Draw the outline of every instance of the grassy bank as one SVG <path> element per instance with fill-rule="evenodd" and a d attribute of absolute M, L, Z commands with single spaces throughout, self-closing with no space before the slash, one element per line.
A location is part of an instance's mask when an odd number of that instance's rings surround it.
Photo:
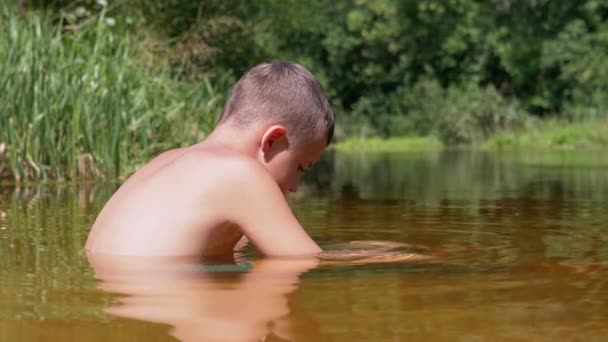
<path fill-rule="evenodd" d="M 438 139 L 431 137 L 396 137 L 387 139 L 377 138 L 349 138 L 332 145 L 332 148 L 341 152 L 399 152 L 414 151 L 439 150 L 443 148 L 443 144 Z"/>
<path fill-rule="evenodd" d="M 576 123 L 570 123 L 553 120 L 536 122 L 529 125 L 522 129 L 516 131 L 499 133 L 489 138 L 483 146 L 488 150 L 523 149 L 603 149 L 608 148 L 608 119 Z"/>
<path fill-rule="evenodd" d="M 209 82 L 191 82 L 178 80 L 167 63 L 150 52 L 150 38 L 133 23 L 108 17 L 103 9 L 76 26 L 64 24 L 64 18 L 31 11 L 24 17 L 1 3 L 0 8 L 0 179 L 12 179 L 16 181 L 55 179 L 55 180 L 110 177 L 128 173 L 157 152 L 175 146 L 193 142 L 203 137 L 215 121 L 221 105 L 224 91 L 216 91 Z"/>
<path fill-rule="evenodd" d="M 579 150 L 592 149 L 608 149 L 608 120 L 598 120 L 575 123 L 553 120 L 539 120 L 531 121 L 518 130 L 497 132 L 480 145 L 465 145 L 459 147 L 468 148 L 482 148 L 490 151 L 528 149 L 544 149 L 549 150 L 560 149 Z M 437 150 L 447 147 L 438 138 L 430 137 L 396 137 L 387 139 L 375 138 L 348 138 L 333 145 L 334 150 L 344 152 L 395 152 Z"/>

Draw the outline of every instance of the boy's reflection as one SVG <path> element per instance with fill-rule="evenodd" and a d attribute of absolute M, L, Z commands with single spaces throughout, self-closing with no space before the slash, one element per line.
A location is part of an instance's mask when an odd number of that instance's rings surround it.
<path fill-rule="evenodd" d="M 124 294 L 116 303 L 106 309 L 108 313 L 118 316 L 172 325 L 170 334 L 183 341 L 234 341 L 293 340 L 293 330 L 287 317 L 290 312 L 287 295 L 295 291 L 301 274 L 317 266 L 318 261 L 313 259 L 269 259 L 257 260 L 250 263 L 237 263 L 217 265 L 203 265 L 192 260 L 123 257 L 111 256 L 89 253 L 87 256 L 103 289 L 108 292 Z"/>

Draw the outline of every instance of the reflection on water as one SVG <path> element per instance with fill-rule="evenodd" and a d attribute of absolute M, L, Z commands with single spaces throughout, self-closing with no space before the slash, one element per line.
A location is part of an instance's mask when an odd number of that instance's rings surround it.
<path fill-rule="evenodd" d="M 295 212 L 314 239 L 327 248 L 355 240 L 385 240 L 427 247 L 441 262 L 313 265 L 259 260 L 249 248 L 239 261 L 252 266 L 232 272 L 214 272 L 189 263 L 177 267 L 163 262 L 144 263 L 89 260 L 80 252 L 91 222 L 117 185 L 99 185 L 0 188 L 0 341 L 43 340 L 262 340 L 279 341 L 404 340 L 603 340 L 608 332 L 608 224 L 608 152 L 547 152 L 500 154 L 453 151 L 440 153 L 417 153 L 382 155 L 327 155 L 303 189 L 303 194 L 291 200 Z"/>
<path fill-rule="evenodd" d="M 289 311 L 287 296 L 295 290 L 300 275 L 316 266 L 316 260 L 300 260 L 268 259 L 229 265 L 204 265 L 193 261 L 156 258 L 124 258 L 90 254 L 89 259 L 103 290 L 121 295 L 117 301 L 103 310 L 116 316 L 170 325 L 169 334 L 183 341 L 258 341 L 273 338 L 292 340 L 295 336 L 289 321 Z"/>

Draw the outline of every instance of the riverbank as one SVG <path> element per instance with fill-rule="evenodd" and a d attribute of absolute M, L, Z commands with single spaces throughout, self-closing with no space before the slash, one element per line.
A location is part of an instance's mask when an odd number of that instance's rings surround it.
<path fill-rule="evenodd" d="M 373 138 L 347 138 L 330 146 L 334 150 L 342 152 L 398 152 L 431 150 L 440 150 L 445 147 L 439 140 L 433 137 L 397 137 L 384 139 L 375 137 Z"/>
<path fill-rule="evenodd" d="M 490 151 L 511 150 L 523 149 L 548 150 L 562 149 L 571 150 L 608 149 L 608 120 L 598 120 L 576 123 L 553 120 L 538 120 L 517 130 L 500 132 L 490 137 L 480 145 L 465 145 L 451 146 L 443 144 L 437 137 L 411 137 L 371 138 L 347 138 L 332 145 L 333 149 L 342 152 L 395 152 L 441 150 L 447 148 L 482 149 Z"/>
<path fill-rule="evenodd" d="M 592 122 L 580 123 L 569 123 L 554 121 L 540 121 L 532 125 L 514 132 L 501 132 L 491 137 L 484 143 L 480 145 L 454 146 L 447 146 L 434 137 L 395 137 L 386 139 L 376 138 L 348 138 L 330 145 L 331 149 L 343 153 L 385 153 L 438 151 L 448 148 L 473 149 L 481 149 L 497 153 L 503 151 L 540 150 L 608 150 L 608 120 L 597 120 Z M 0 181 L 11 183 L 25 180 L 36 181 L 61 181 L 61 179 L 50 177 L 42 178 L 30 177 L 26 179 L 17 180 L 10 168 L 11 163 L 16 163 L 7 152 L 6 144 L 0 143 Z M 140 162 L 144 163 L 146 158 L 151 157 L 151 151 L 144 151 L 132 162 L 122 167 L 127 170 L 133 170 L 137 168 Z M 88 174 L 86 178 L 104 178 L 103 175 Z M 68 174 L 70 170 L 64 169 L 59 174 Z M 170 136 L 167 144 L 175 143 Z M 122 154 L 137 152 L 136 151 L 122 151 Z"/>
<path fill-rule="evenodd" d="M 490 150 L 517 149 L 566 149 L 570 150 L 601 149 L 608 149 L 608 118 L 603 120 L 597 120 L 575 123 L 567 123 L 554 120 L 543 121 L 536 123 L 518 131 L 508 132 L 502 132 L 493 136 L 484 143 L 483 148 Z"/>

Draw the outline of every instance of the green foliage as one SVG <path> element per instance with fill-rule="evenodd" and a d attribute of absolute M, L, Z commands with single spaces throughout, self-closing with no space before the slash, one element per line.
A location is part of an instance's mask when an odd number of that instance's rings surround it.
<path fill-rule="evenodd" d="M 585 7 L 585 17 L 572 20 L 564 28 L 546 47 L 546 53 L 543 57 L 542 64 L 548 68 L 559 68 L 560 72 L 554 82 L 564 88 L 563 94 L 570 101 L 566 103 L 565 112 L 571 119 L 591 119 L 605 117 L 608 112 L 608 57 L 608 22 L 597 15 L 600 11 L 608 12 L 608 5 L 601 2 L 589 1 Z"/>
<path fill-rule="evenodd" d="M 194 142 L 202 137 L 214 123 L 223 101 L 209 82 L 180 82 L 172 77 L 172 72 L 166 63 L 160 63 L 152 56 L 146 54 L 146 36 L 122 18 L 107 18 L 105 8 L 77 26 L 60 24 L 54 26 L 42 13 L 30 12 L 27 18 L 21 18 L 4 5 L 0 9 L 0 98 L 0 144 L 4 145 L 4 158 L 0 155 L 0 164 L 9 163 L 10 174 L 17 181 L 31 179 L 69 179 L 106 176 L 117 176 L 130 171 L 156 153 L 168 148 Z"/>
<path fill-rule="evenodd" d="M 145 18 L 148 29 L 169 40 L 166 45 L 176 64 L 194 67 L 195 73 L 214 74 L 219 70 L 237 75 L 250 66 L 268 58 L 288 58 L 302 62 L 323 79 L 337 105 L 348 113 L 361 102 L 377 102 L 374 97 L 385 96 L 401 89 L 410 90 L 422 79 L 431 79 L 445 88 L 474 83 L 485 89 L 492 85 L 502 97 L 517 100 L 526 110 L 541 114 L 559 113 L 572 102 L 595 108 L 605 102 L 608 23 L 608 4 L 601 0 L 569 1 L 441 0 L 369 0 L 313 0 L 305 2 L 291 0 L 279 2 L 267 0 L 251 2 L 209 0 L 205 1 L 174 0 L 136 1 L 110 1 L 122 14 Z M 95 6 L 91 0 L 63 1 L 30 1 L 34 4 L 73 9 L 78 6 Z M 383 124 L 392 120 L 379 120 Z M 383 115 L 401 114 L 391 112 Z"/>
<path fill-rule="evenodd" d="M 371 135 L 390 136 L 402 134 L 425 135 L 433 131 L 446 143 L 464 143 L 481 141 L 496 130 L 508 128 L 530 113 L 544 115 L 564 115 L 578 120 L 606 116 L 607 51 L 606 47 L 608 8 L 604 1 L 508 1 L 440 0 L 402 1 L 379 0 L 369 1 L 343 0 L 329 3 L 320 0 L 313 2 L 317 12 L 314 16 L 292 4 L 291 16 L 299 18 L 294 25 L 274 29 L 279 54 L 285 52 L 296 59 L 312 57 L 313 70 L 323 78 L 343 116 L 341 122 L 346 135 Z M 298 36 L 298 44 L 293 44 L 289 39 Z M 448 98 L 456 103 L 441 101 Z"/>
<path fill-rule="evenodd" d="M 159 36 L 171 59 L 186 74 L 222 75 L 225 71 L 236 77 L 250 66 L 270 58 L 287 58 L 299 61 L 311 68 L 323 81 L 338 106 L 349 113 L 353 107 L 378 103 L 375 97 L 412 90 L 421 79 L 431 79 L 447 89 L 465 84 L 478 84 L 482 90 L 491 86 L 506 100 L 515 99 L 525 110 L 544 115 L 560 113 L 576 104 L 579 113 L 587 113 L 586 108 L 594 108 L 597 115 L 604 115 L 608 48 L 608 5 L 604 0 L 564 1 L 491 0 L 487 1 L 465 0 L 369 0 L 313 0 L 305 2 L 290 0 L 279 2 L 267 0 L 251 2 L 210 0 L 204 1 L 175 0 L 136 1 L 110 1 L 109 7 L 124 16 L 143 18 L 148 30 Z M 79 6 L 90 8 L 97 6 L 92 0 L 61 1 L 57 0 L 22 0 L 33 5 L 73 10 Z M 382 125 L 393 121 L 381 119 L 377 124 Z M 398 112 L 387 112 L 382 115 L 402 114 Z M 373 127 L 383 132 L 386 126 Z"/>
<path fill-rule="evenodd" d="M 525 112 L 513 101 L 506 101 L 491 85 L 484 89 L 474 84 L 459 85 L 444 89 L 435 81 L 431 79 L 418 81 L 412 88 L 399 88 L 388 96 L 379 95 L 360 99 L 353 108 L 352 115 L 359 120 L 359 127 L 384 127 L 380 134 L 386 136 L 413 135 L 417 134 L 434 135 L 440 138 L 445 144 L 478 144 L 496 132 L 520 126 L 525 119 Z M 395 113 L 391 115 L 374 115 L 377 113 Z M 369 121 L 362 121 L 367 117 Z"/>
<path fill-rule="evenodd" d="M 507 103 L 496 91 L 492 86 L 482 89 L 478 86 L 470 84 L 466 86 L 449 88 L 442 100 L 442 109 L 437 120 L 437 133 L 442 140 L 452 144 L 473 143 L 480 143 L 497 132 L 519 126 L 524 119 L 523 113 L 515 103 Z"/>
<path fill-rule="evenodd" d="M 19 178 L 76 177 L 78 165 L 104 175 L 126 172 L 157 150 L 195 140 L 210 128 L 230 83 L 251 66 L 270 59 L 288 59 L 304 64 L 321 80 L 338 114 L 337 139 L 348 137 L 435 136 L 445 144 L 479 144 L 500 131 L 504 137 L 534 117 L 562 118 L 575 122 L 603 120 L 608 114 L 608 2 L 601 0 L 530 1 L 526 0 L 346 0 L 274 1 L 106 0 L 22 0 L 2 5 L 0 32 L 0 56 L 5 64 L 0 67 L 0 132 L 0 178 L 8 169 Z M 94 131 L 108 131 L 96 143 Z M 41 146 L 54 146 L 50 152 Z"/>

